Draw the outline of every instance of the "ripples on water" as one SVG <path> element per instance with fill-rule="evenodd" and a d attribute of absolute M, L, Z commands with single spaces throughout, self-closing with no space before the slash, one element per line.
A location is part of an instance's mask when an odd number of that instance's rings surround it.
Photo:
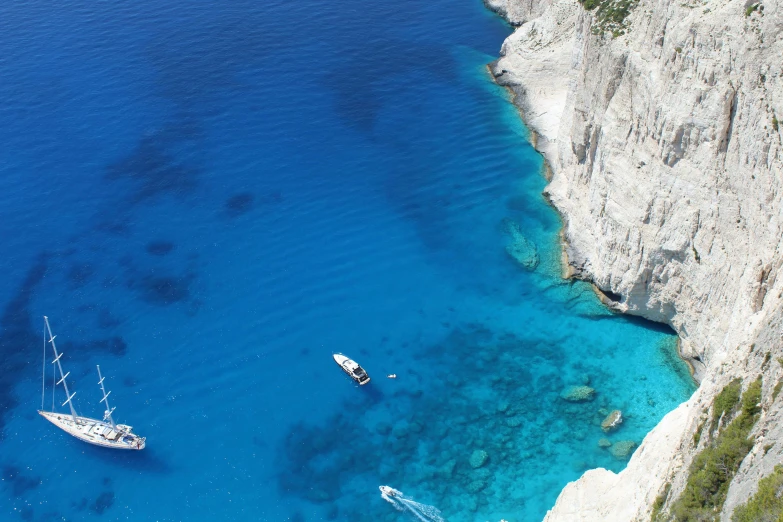
<path fill-rule="evenodd" d="M 0 238 L 4 244 L 0 290 L 2 439 L 0 508 L 8 520 L 404 520 L 377 492 L 386 483 L 425 503 L 437 506 L 448 521 L 540 520 L 564 484 L 594 465 L 620 470 L 626 461 L 597 446 L 599 438 L 637 442 L 693 389 L 674 352 L 673 335 L 605 312 L 586 285 L 559 279 L 558 219 L 542 198 L 541 161 L 524 140 L 525 131 L 502 90 L 493 85 L 483 66 L 494 57 L 509 30 L 476 0 L 453 2 L 297 1 L 80 3 L 8 2 L 0 5 L 0 142 Z M 42 346 L 40 316 L 46 312 L 59 335 L 82 414 L 100 414 L 93 366 L 100 362 L 118 409 L 115 417 L 149 438 L 144 453 L 118 454 L 85 445 L 55 430 L 36 415 Z M 374 380 L 357 389 L 331 361 L 336 350 L 360 360 Z M 564 387 L 587 384 L 597 391 L 592 402 L 570 403 L 559 398 Z M 626 421 L 608 437 L 598 425 L 609 409 L 622 408 Z M 533 267 L 532 272 L 507 255 L 509 245 Z"/>

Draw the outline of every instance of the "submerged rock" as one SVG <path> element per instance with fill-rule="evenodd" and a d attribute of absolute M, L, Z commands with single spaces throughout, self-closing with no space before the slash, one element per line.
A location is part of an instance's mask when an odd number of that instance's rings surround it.
<path fill-rule="evenodd" d="M 619 441 L 613 444 L 609 450 L 612 455 L 616 458 L 622 460 L 628 458 L 633 451 L 636 446 L 636 442 L 629 440 L 625 440 L 623 441 Z"/>
<path fill-rule="evenodd" d="M 410 431 L 409 422 L 402 420 L 404 421 L 397 422 L 394 426 L 392 430 L 392 434 L 395 438 L 400 439 L 407 437 Z"/>
<path fill-rule="evenodd" d="M 450 459 L 441 469 L 442 474 L 449 478 L 453 476 L 456 463 L 456 459 Z"/>
<path fill-rule="evenodd" d="M 571 402 L 584 402 L 593 400 L 595 396 L 595 390 L 588 386 L 581 385 L 579 386 L 571 386 L 565 389 L 560 393 L 560 397 L 564 400 Z"/>
<path fill-rule="evenodd" d="M 410 422 L 409 430 L 413 433 L 421 433 L 423 429 L 423 427 L 420 423 L 416 422 L 412 422 L 411 424 Z"/>
<path fill-rule="evenodd" d="M 466 488 L 468 492 L 473 494 L 477 493 L 486 488 L 487 484 L 484 480 L 474 480 L 469 483 Z"/>
<path fill-rule="evenodd" d="M 516 261 L 525 268 L 529 270 L 533 270 L 539 265 L 539 258 L 536 245 L 525 237 L 522 232 L 519 224 L 510 220 L 505 220 L 504 224 L 506 232 L 510 236 L 510 240 L 506 247 L 506 252 Z"/>
<path fill-rule="evenodd" d="M 482 450 L 475 450 L 471 455 L 469 459 L 470 466 L 475 469 L 479 468 L 485 465 L 489 457 L 486 451 Z"/>
<path fill-rule="evenodd" d="M 392 431 L 392 427 L 389 423 L 385 422 L 379 422 L 375 427 L 376 434 L 377 433 L 383 435 L 387 435 Z"/>
<path fill-rule="evenodd" d="M 612 443 L 606 438 L 600 438 L 598 441 L 598 446 L 601 448 L 605 449 L 611 447 Z"/>
<path fill-rule="evenodd" d="M 601 423 L 601 428 L 604 432 L 608 433 L 616 429 L 623 421 L 622 412 L 619 410 L 613 410 L 607 415 Z"/>

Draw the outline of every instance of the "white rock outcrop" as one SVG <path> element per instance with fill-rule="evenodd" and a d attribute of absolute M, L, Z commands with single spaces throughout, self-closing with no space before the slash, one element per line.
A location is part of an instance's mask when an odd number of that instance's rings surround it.
<path fill-rule="evenodd" d="M 781 460 L 783 429 L 774 422 L 780 415 L 783 394 L 774 402 L 771 391 L 783 374 L 778 358 L 783 354 L 783 277 L 779 277 L 783 260 L 783 9 L 778 1 L 755 0 L 639 0 L 628 18 L 625 35 L 597 34 L 596 11 L 585 11 L 576 0 L 487 0 L 488 5 L 520 27 L 504 42 L 500 59 L 491 66 L 498 82 L 511 88 L 535 139 L 534 144 L 545 156 L 553 177 L 545 192 L 564 217 L 567 256 L 574 275 L 590 280 L 607 295 L 613 308 L 669 324 L 680 334 L 682 355 L 693 363 L 702 385 L 688 402 L 666 416 L 646 438 L 621 474 L 592 469 L 564 489 L 546 520 L 649 520 L 652 504 L 667 482 L 671 484 L 670 501 L 683 490 L 690 461 L 701 446 L 693 447 L 693 435 L 716 395 L 731 378 L 764 376 L 764 412 L 754 431 L 758 441 L 732 482 L 721 519 L 729 520 L 731 511 L 754 492 L 757 481 Z"/>

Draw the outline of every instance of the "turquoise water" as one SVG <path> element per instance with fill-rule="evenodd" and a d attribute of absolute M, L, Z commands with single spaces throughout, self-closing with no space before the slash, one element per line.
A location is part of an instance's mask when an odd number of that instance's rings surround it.
<path fill-rule="evenodd" d="M 511 30 L 475 0 L 452 2 L 266 1 L 164 3 L 144 0 L 132 4 L 11 2 L 0 5 L 0 236 L 4 248 L 0 261 L 0 347 L 2 351 L 0 472 L 0 513 L 8 520 L 229 520 L 310 521 L 407 520 L 379 497 L 378 485 L 387 484 L 441 510 L 448 521 L 539 521 L 564 485 L 592 466 L 621 470 L 627 461 L 598 446 L 598 439 L 639 442 L 662 417 L 691 394 L 694 386 L 675 352 L 676 338 L 664 328 L 608 313 L 585 284 L 560 279 L 557 214 L 542 199 L 541 159 L 525 141 L 526 131 L 505 92 L 493 83 L 485 68 Z M 91 447 L 60 432 L 39 417 L 43 313 L 51 319 L 80 414 L 101 415 L 95 363 L 101 365 L 120 420 L 148 438 L 146 451 L 126 455 Z M 373 379 L 359 389 L 335 365 L 330 355 L 338 350 L 360 361 Z M 572 404 L 559 397 L 566 387 L 587 384 L 597 391 L 593 401 Z M 535 270 L 521 265 L 506 252 L 513 241 L 538 254 Z M 598 424 L 611 409 L 621 409 L 626 420 L 616 432 L 606 435 Z M 474 469 L 469 458 L 484 451 L 483 465 Z"/>

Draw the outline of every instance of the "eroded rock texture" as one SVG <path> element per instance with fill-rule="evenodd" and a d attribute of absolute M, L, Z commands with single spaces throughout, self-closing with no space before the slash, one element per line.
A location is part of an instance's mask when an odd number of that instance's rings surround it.
<path fill-rule="evenodd" d="M 507 39 L 492 70 L 499 82 L 513 90 L 539 150 L 546 155 L 553 179 L 545 192 L 564 217 L 566 250 L 574 275 L 590 280 L 618 301 L 611 303 L 616 309 L 671 324 L 681 337 L 683 355 L 692 362 L 701 385 L 690 401 L 668 415 L 636 451 L 627 469 L 620 474 L 594 469 L 564 489 L 546 520 L 649 520 L 652 504 L 667 482 L 671 484 L 668 505 L 683 490 L 692 458 L 710 439 L 694 444 L 694 434 L 721 388 L 734 377 L 743 377 L 745 384 L 763 374 L 762 416 L 753 431 L 755 446 L 732 481 L 721 518 L 729 520 L 731 511 L 754 492 L 756 483 L 780 460 L 783 430 L 777 426 L 783 394 L 774 402 L 771 391 L 781 378 L 783 291 L 782 163 L 783 111 L 783 9 L 777 1 L 725 1 L 640 0 L 625 21 L 625 35 L 600 31 L 597 10 L 587 11 L 575 0 L 487 0 L 489 6 L 521 26 Z"/>

